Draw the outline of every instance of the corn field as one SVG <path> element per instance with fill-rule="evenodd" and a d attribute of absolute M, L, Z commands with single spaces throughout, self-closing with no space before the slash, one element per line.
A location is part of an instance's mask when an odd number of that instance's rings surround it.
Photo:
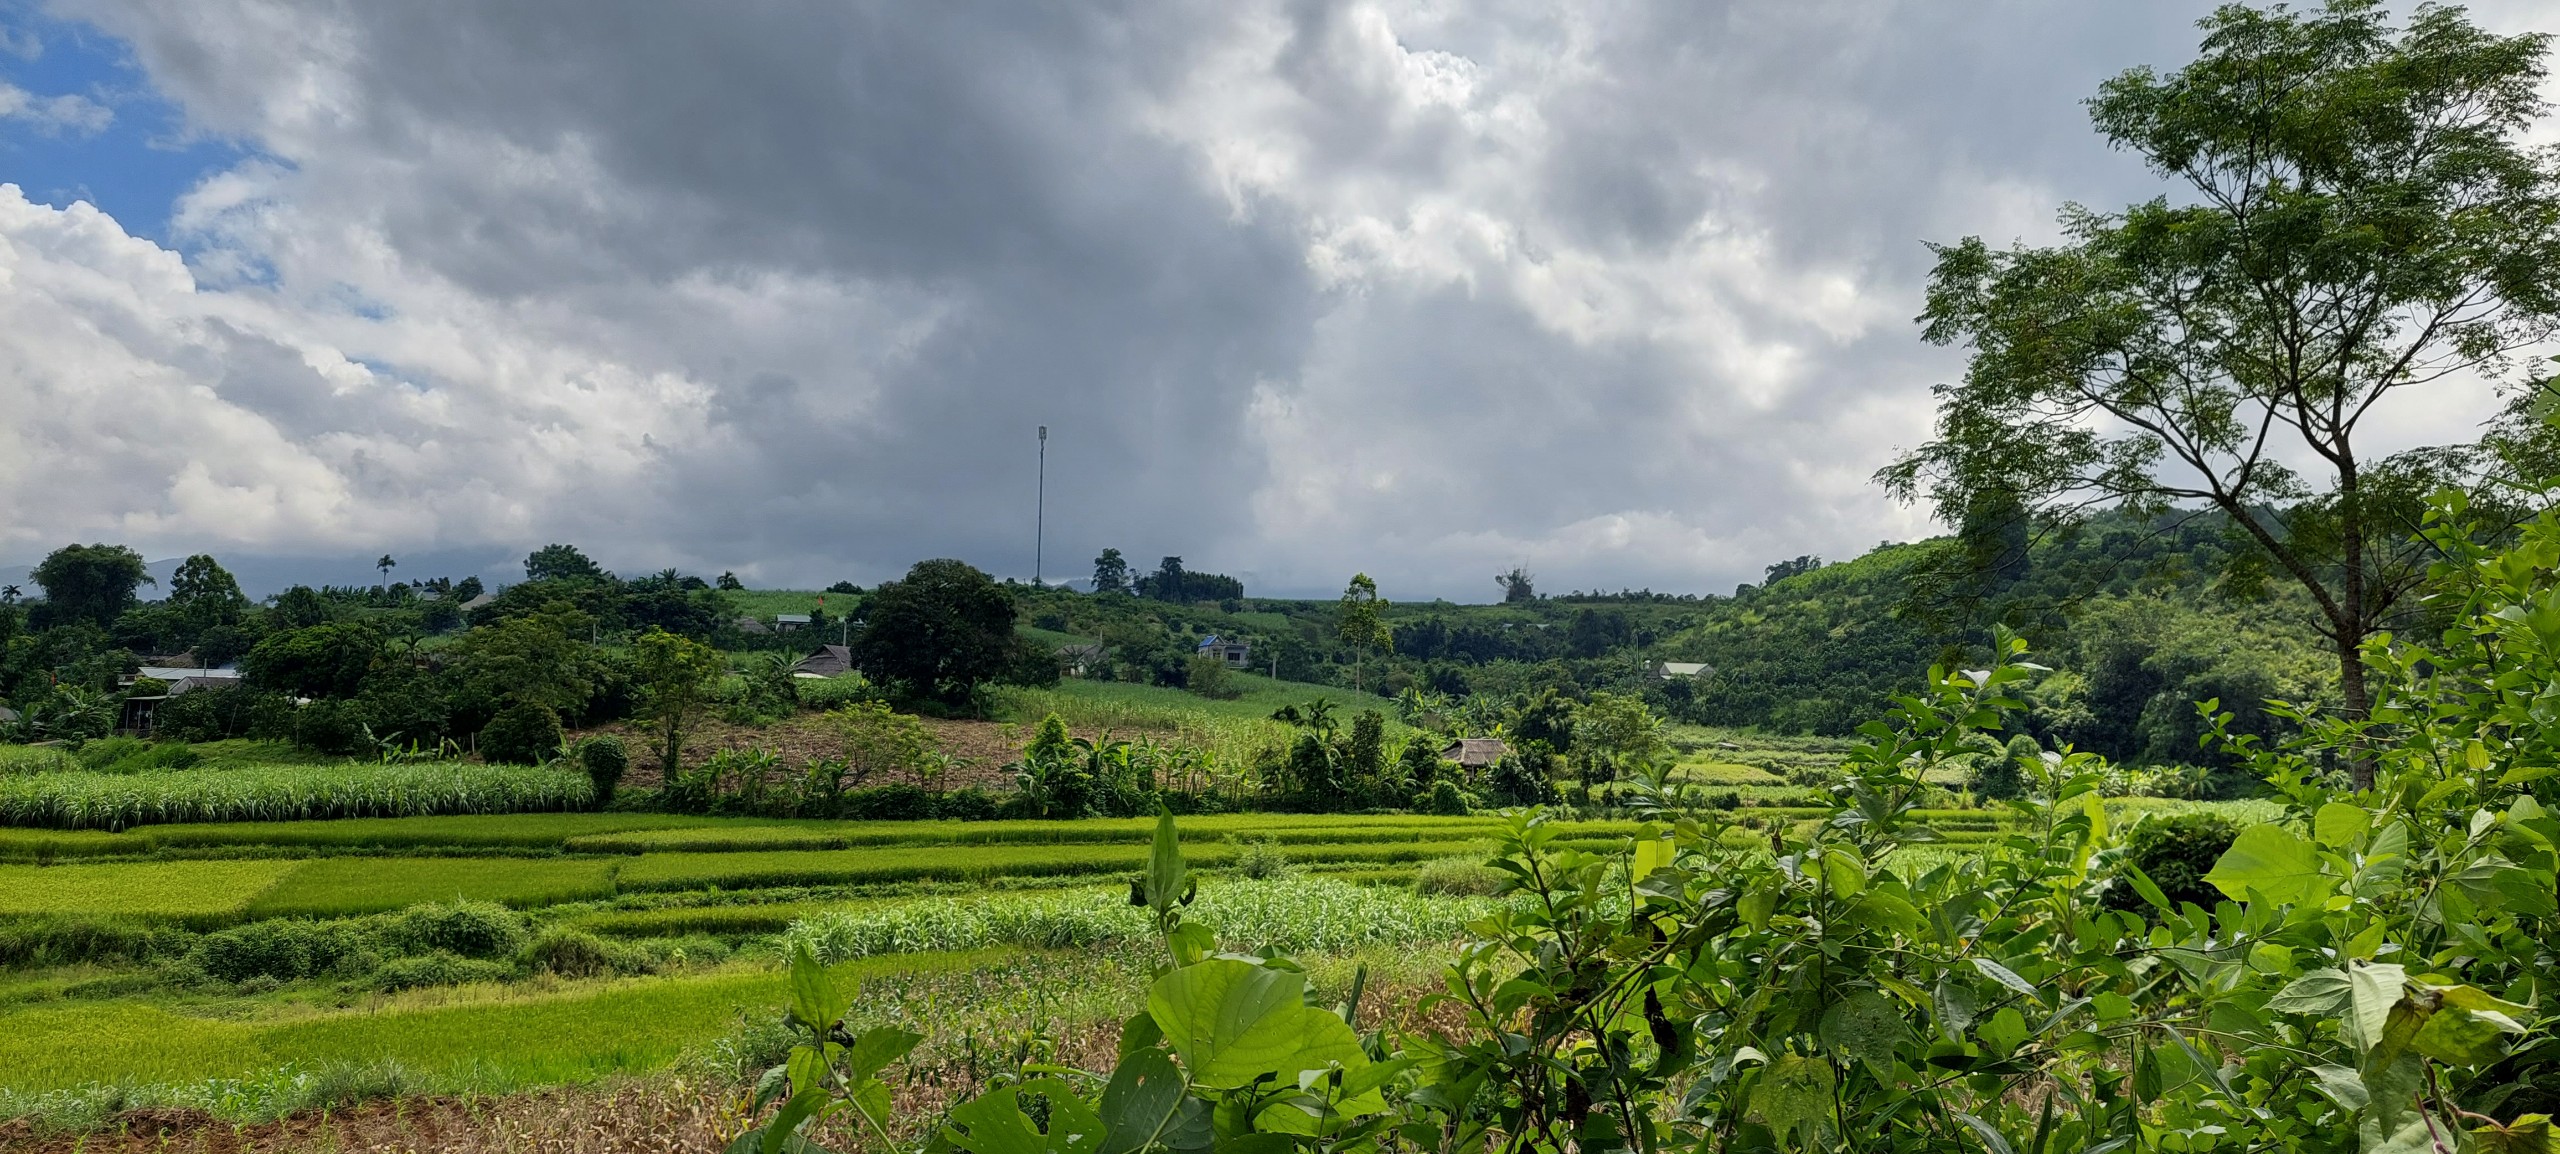
<path fill-rule="evenodd" d="M 522 812 L 587 808 L 593 801 L 593 785 L 583 773 L 536 768 L 445 763 L 382 765 L 354 763 L 337 766 L 260 766 L 231 769 L 115 774 L 82 771 L 0 776 L 0 825 L 111 830 L 160 823 L 324 819 Z"/>

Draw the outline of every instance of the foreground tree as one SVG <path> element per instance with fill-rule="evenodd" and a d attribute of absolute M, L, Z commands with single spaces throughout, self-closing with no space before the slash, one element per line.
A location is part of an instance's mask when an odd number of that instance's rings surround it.
<path fill-rule="evenodd" d="M 2374 0 L 2338 0 L 2312 14 L 2228 6 L 2206 20 L 2201 57 L 2166 77 L 2138 68 L 2107 82 L 2089 106 L 2100 134 L 2194 194 L 2187 205 L 2159 199 L 2111 214 L 2067 207 L 2062 246 L 1995 251 L 1975 237 L 1939 249 L 1922 319 L 1928 340 L 1974 350 L 1963 381 L 1940 387 L 1936 438 L 1878 474 L 1903 499 L 1926 495 L 1951 522 L 1987 501 L 2014 500 L 2047 517 L 2112 502 L 2152 511 L 2198 502 L 2225 512 L 2261 558 L 2309 591 L 2338 656 L 2345 710 L 2360 717 L 2370 705 L 2359 649 L 2421 575 L 2420 557 L 2402 549 L 2428 491 L 2494 468 L 2483 449 L 2423 449 L 2375 459 L 2364 426 L 2389 396 L 2509 373 L 2513 356 L 2560 333 L 2560 163 L 2524 141 L 2539 115 L 2545 36 L 2491 36 L 2455 9 L 2422 7 L 2398 30 Z"/>
<path fill-rule="evenodd" d="M 85 621 L 105 627 L 137 602 L 136 587 L 153 582 L 140 555 L 126 546 L 101 544 L 83 545 L 73 544 L 52 552 L 29 575 L 45 592 L 44 620 L 49 623 Z"/>
<path fill-rule="evenodd" d="M 980 685 L 998 677 L 1013 660 L 1016 610 L 1010 598 L 987 574 L 959 560 L 939 559 L 919 562 L 900 580 L 881 584 L 866 601 L 868 624 L 853 642 L 855 665 L 867 676 L 899 686 L 907 695 L 960 706 L 970 701 Z"/>

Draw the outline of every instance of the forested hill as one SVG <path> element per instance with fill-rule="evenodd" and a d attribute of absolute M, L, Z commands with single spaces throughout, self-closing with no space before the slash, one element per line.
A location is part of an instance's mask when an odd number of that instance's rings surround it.
<path fill-rule="evenodd" d="M 2197 762 L 2195 700 L 2216 696 L 2257 726 L 2256 702 L 2324 696 L 2336 674 L 2308 601 L 2289 584 L 2228 582 L 2225 525 L 2211 515 L 2150 521 L 2105 515 L 2071 532 L 1966 543 L 1950 538 L 1885 546 L 1842 564 L 1803 558 L 1769 567 L 1774 579 L 1723 597 L 1636 592 L 1514 595 L 1503 603 L 1395 602 L 1387 611 L 1393 653 L 1356 653 L 1339 639 L 1336 602 L 1246 598 L 1174 604 L 1129 597 L 1026 591 L 1030 621 L 1047 631 L 1106 642 L 1105 675 L 1179 683 L 1190 642 L 1209 633 L 1254 644 L 1252 663 L 1292 679 L 1448 697 L 1640 692 L 1666 714 L 1694 722 L 1798 733 L 1840 734 L 1877 715 L 1932 662 L 1979 655 L 1995 623 L 2006 623 L 2031 640 L 2038 661 L 2057 670 L 2035 689 L 2037 734 L 2144 764 Z M 1660 676 L 1663 661 L 1706 665 L 1695 677 Z"/>

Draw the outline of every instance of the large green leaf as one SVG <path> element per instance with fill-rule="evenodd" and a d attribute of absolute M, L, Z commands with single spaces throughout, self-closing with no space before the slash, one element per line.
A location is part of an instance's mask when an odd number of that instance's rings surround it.
<path fill-rule="evenodd" d="M 1177 1129 L 1186 1095 L 1181 1073 L 1161 1049 L 1145 1048 L 1124 1055 L 1103 1092 L 1099 1111 L 1108 1132 L 1099 1154 L 1127 1154 L 1166 1142 L 1169 1135 Z"/>
<path fill-rule="evenodd" d="M 1892 1000 L 1879 991 L 1860 991 L 1832 1005 L 1820 1020 L 1819 1033 L 1823 1045 L 1834 1054 L 1863 1062 L 1878 1072 L 1887 1071 L 1899 1047 L 1907 1036 L 1904 1020 Z"/>
<path fill-rule="evenodd" d="M 2350 1005 L 2350 980 L 2347 972 L 2333 968 L 2322 968 L 2309 971 L 2289 983 L 2269 1001 L 2268 1008 L 2277 1012 L 2327 1017 L 2342 1015 Z"/>
<path fill-rule="evenodd" d="M 2323 805 L 2314 815 L 2314 829 L 2316 838 L 2321 845 L 2337 849 L 2351 849 L 2369 829 L 2371 818 L 2369 813 L 2361 807 L 2344 802 L 2332 801 Z"/>
<path fill-rule="evenodd" d="M 2331 879 L 2321 873 L 2319 856 L 2313 844 L 2290 830 L 2274 825 L 2254 825 L 2242 831 L 2205 879 L 2234 900 L 2248 900 L 2253 893 L 2278 904 L 2299 904 L 2325 892 Z"/>
<path fill-rule="evenodd" d="M 1356 1034 L 1336 1013 L 1305 1005 L 1303 976 L 1232 959 L 1216 958 L 1169 972 L 1155 982 L 1149 993 L 1149 1010 L 1196 1085 L 1218 1089 L 1240 1088 L 1268 1075 L 1285 1084 L 1294 1084 L 1299 1073 L 1337 1063 L 1352 1068 L 1367 1063 Z"/>
<path fill-rule="evenodd" d="M 990 1091 L 950 1109 L 948 1116 L 953 1125 L 945 1128 L 942 1136 L 954 1149 L 974 1154 L 1099 1154 L 1105 1128 L 1096 1113 L 1063 1080 L 1044 1078 Z M 1020 1109 L 1019 1094 L 1036 1092 L 1045 1098 L 1048 1128 L 1045 1133 Z"/>
<path fill-rule="evenodd" d="M 1764 1072 L 1752 1098 L 1753 1106 L 1773 1131 L 1785 1134 L 1805 1122 L 1825 1123 L 1832 1111 L 1835 1074 L 1825 1059 L 1789 1053 L 1777 1055 Z"/>
<path fill-rule="evenodd" d="M 2382 1038 L 2390 1010 L 2403 998 L 2406 979 L 2404 966 L 2396 964 L 2359 964 L 2351 965 L 2348 972 L 2349 1014 L 2346 1023 L 2350 1040 L 2361 1049 L 2370 1050 Z"/>
<path fill-rule="evenodd" d="M 823 1030 L 840 1020 L 852 1002 L 852 991 L 838 991 L 826 976 L 823 968 L 805 943 L 794 943 L 789 980 L 792 1016 L 802 1027 Z"/>

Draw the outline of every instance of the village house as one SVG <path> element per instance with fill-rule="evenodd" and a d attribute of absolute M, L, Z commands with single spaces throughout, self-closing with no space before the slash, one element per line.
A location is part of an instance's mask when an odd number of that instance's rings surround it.
<path fill-rule="evenodd" d="M 1242 668 L 1248 664 L 1250 657 L 1250 645 L 1242 641 L 1224 639 L 1212 633 L 1200 641 L 1196 648 L 1196 653 L 1201 656 L 1214 657 L 1233 667 Z"/>
<path fill-rule="evenodd" d="M 1459 738 L 1441 749 L 1440 756 L 1443 760 L 1455 762 L 1469 771 L 1486 769 L 1498 762 L 1508 751 L 1506 744 L 1497 738 Z"/>

